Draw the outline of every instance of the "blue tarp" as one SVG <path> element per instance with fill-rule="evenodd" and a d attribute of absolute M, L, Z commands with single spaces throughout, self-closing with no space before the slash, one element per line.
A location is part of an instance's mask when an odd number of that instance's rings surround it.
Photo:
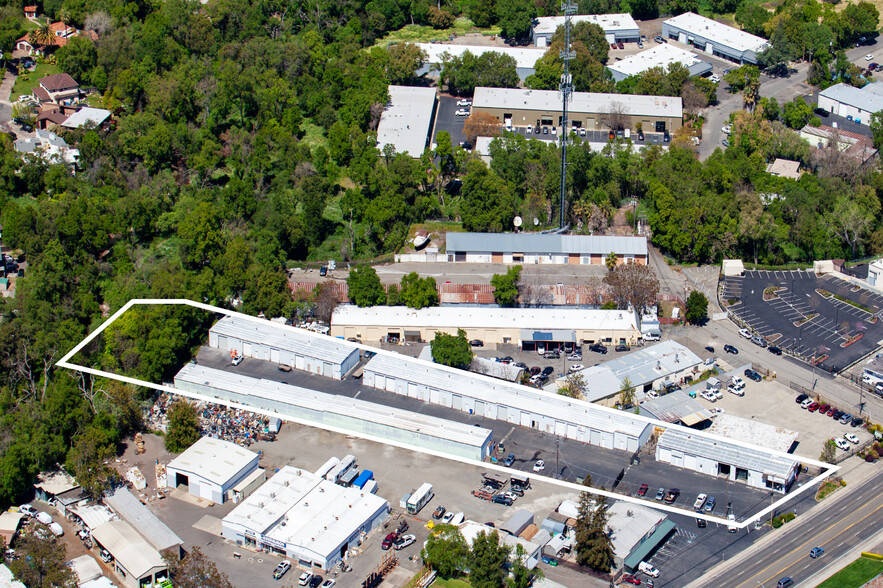
<path fill-rule="evenodd" d="M 367 484 L 367 482 L 373 479 L 373 472 L 370 470 L 363 470 L 359 475 L 353 482 L 353 486 L 357 487 L 361 489 Z"/>

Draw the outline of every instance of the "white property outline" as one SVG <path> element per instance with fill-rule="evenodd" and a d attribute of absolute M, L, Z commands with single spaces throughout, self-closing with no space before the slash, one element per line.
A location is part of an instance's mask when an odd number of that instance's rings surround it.
<path fill-rule="evenodd" d="M 230 310 L 185 299 L 132 299 L 121 308 L 56 363 L 56 366 L 198 400 L 222 405 L 272 417 L 279 414 L 238 403 L 180 390 L 171 386 L 166 386 L 70 363 L 68 361 L 134 305 L 184 305 L 215 313 L 231 316 L 282 329 L 291 327 Z M 635 418 L 664 429 L 672 428 L 716 440 L 784 457 L 827 470 L 744 521 L 734 522 L 720 517 L 674 507 L 593 487 L 591 493 L 654 509 L 687 516 L 741 529 L 757 521 L 765 519 L 766 515 L 807 491 L 829 476 L 839 471 L 841 467 L 724 437 L 638 415 L 630 415 Z M 321 425 L 324 430 L 396 447 L 511 475 L 513 470 L 500 465 L 451 455 L 440 451 L 433 450 L 333 426 Z M 531 473 L 535 479 L 580 493 L 587 491 L 586 486 Z M 396 353 L 341 340 L 343 344 L 395 357 Z M 315 422 L 286 415 L 284 420 L 319 429 Z M 303 329 L 302 334 L 309 337 L 330 337 Z M 603 406 L 592 404 L 593 408 L 616 411 Z M 436 364 L 432 364 L 434 368 L 455 369 Z M 536 390 L 540 393 L 554 396 L 543 390 Z M 586 401 L 572 400 L 578 404 Z M 480 378 L 488 376 L 475 375 Z"/>

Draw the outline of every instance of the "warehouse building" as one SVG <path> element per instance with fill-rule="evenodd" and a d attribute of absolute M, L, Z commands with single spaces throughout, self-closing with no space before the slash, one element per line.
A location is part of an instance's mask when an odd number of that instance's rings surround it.
<path fill-rule="evenodd" d="M 551 349 L 566 344 L 591 344 L 597 342 L 632 345 L 642 336 L 635 315 L 632 311 L 564 308 L 430 307 L 417 310 L 402 306 L 360 308 L 354 305 L 340 305 L 333 312 L 331 330 L 332 336 L 347 338 L 354 337 L 367 342 L 425 342 L 433 340 L 437 331 L 456 335 L 458 329 L 464 329 L 468 339 L 481 339 L 484 343 L 516 344 L 527 350 Z M 550 329 L 549 325 L 568 325 L 566 329 Z"/>
<path fill-rule="evenodd" d="M 392 145 L 396 153 L 406 153 L 412 157 L 419 158 L 427 146 L 436 107 L 436 88 L 389 85 L 388 90 L 390 98 L 381 115 L 377 130 L 377 146 L 382 155 L 385 145 Z"/>
<path fill-rule="evenodd" d="M 748 63 L 757 64 L 757 55 L 769 47 L 768 40 L 691 12 L 687 12 L 662 22 L 662 36 L 693 47 L 697 50 L 741 64 Z"/>
<path fill-rule="evenodd" d="M 617 14 L 577 15 L 571 16 L 571 22 L 575 25 L 581 22 L 587 22 L 598 25 L 603 31 L 608 44 L 618 41 L 625 42 L 637 42 L 640 37 L 639 26 L 629 12 Z M 552 16 L 536 18 L 532 31 L 532 42 L 539 47 L 547 47 L 551 42 L 553 36 L 559 27 L 564 26 L 565 16 Z"/>
<path fill-rule="evenodd" d="M 102 499 L 120 518 L 128 523 L 158 552 L 162 554 L 166 552 L 178 558 L 183 557 L 183 540 L 178 536 L 125 487 L 119 487 L 111 494 L 106 496 Z"/>
<path fill-rule="evenodd" d="M 545 54 L 545 49 L 501 46 L 483 46 L 461 45 L 434 43 L 413 43 L 426 53 L 427 57 L 423 66 L 415 72 L 418 76 L 430 73 L 433 67 L 441 68 L 445 61 L 453 57 L 461 57 L 467 52 L 477 57 L 487 52 L 499 53 L 513 58 L 516 63 L 516 70 L 521 80 L 533 74 L 536 62 Z"/>
<path fill-rule="evenodd" d="M 671 428 L 664 431 L 659 438 L 656 449 L 656 460 L 708 475 L 744 482 L 751 487 L 767 489 L 784 494 L 797 477 L 799 466 L 798 460 L 790 456 L 775 454 L 760 447 L 716 437 L 711 437 Z"/>
<path fill-rule="evenodd" d="M 665 540 L 672 531 L 676 528 L 676 524 L 659 511 L 629 502 L 615 501 L 608 510 L 608 531 L 613 547 L 616 565 L 631 571 Z"/>
<path fill-rule="evenodd" d="M 224 351 L 236 352 L 244 356 L 264 360 L 340 380 L 355 367 L 359 360 L 359 349 L 353 345 L 305 330 L 261 320 L 251 320 L 241 317 L 227 316 L 218 321 L 209 331 L 209 346 Z"/>
<path fill-rule="evenodd" d="M 645 237 L 571 235 L 529 233 L 472 233 L 450 232 L 445 235 L 448 262 L 526 264 L 603 265 L 608 255 L 616 254 L 618 264 L 628 263 L 647 264 L 648 254 L 647 241 Z"/>
<path fill-rule="evenodd" d="M 836 115 L 843 116 L 860 124 L 869 125 L 872 114 L 883 110 L 883 82 L 874 82 L 860 88 L 847 84 L 841 83 L 831 86 L 819 92 L 817 106 Z"/>
<path fill-rule="evenodd" d="M 682 127 L 683 113 L 682 99 L 677 97 L 572 92 L 568 118 L 573 129 L 608 130 L 622 123 L 624 129 L 636 130 L 639 124 L 644 132 L 673 132 Z M 557 91 L 476 87 L 474 94 L 472 112 L 483 112 L 497 118 L 501 125 L 508 127 L 525 127 L 529 126 L 560 127 L 562 122 L 561 99 Z"/>
<path fill-rule="evenodd" d="M 363 385 L 491 419 L 503 421 L 605 448 L 635 452 L 645 444 L 653 430 L 650 422 L 627 412 L 619 411 L 558 395 L 415 359 L 378 354 L 364 366 Z"/>
<path fill-rule="evenodd" d="M 647 399 L 639 405 L 639 414 L 664 422 L 700 429 L 709 427 L 712 413 L 684 390 L 678 390 L 654 399 Z"/>
<path fill-rule="evenodd" d="M 127 522 L 120 520 L 114 520 L 105 523 L 91 531 L 91 536 L 97 547 L 106 549 L 113 558 L 109 565 L 128 588 L 143 588 L 168 579 L 169 575 L 166 562 L 158 551 L 154 548 Z"/>
<path fill-rule="evenodd" d="M 619 82 L 629 77 L 638 75 L 655 67 L 659 67 L 668 72 L 670 65 L 677 63 L 683 65 L 688 71 L 691 76 L 702 76 L 711 72 L 713 68 L 711 64 L 703 61 L 695 54 L 664 42 L 652 48 L 607 65 L 615 81 Z"/>
<path fill-rule="evenodd" d="M 258 470 L 259 455 L 233 443 L 219 439 L 203 437 L 167 465 L 167 487 L 174 488 L 183 485 L 188 487 L 188 491 L 191 495 L 220 504 L 231 498 L 230 493 L 234 487 Z"/>
<path fill-rule="evenodd" d="M 337 485 L 311 472 L 285 465 L 270 479 L 222 520 L 222 536 L 226 539 L 250 548 L 278 554 L 308 568 L 318 567 L 327 571 L 343 559 L 349 549 L 358 545 L 361 534 L 369 532 L 383 524 L 389 516 L 390 506 L 386 500 L 370 493 Z"/>
<path fill-rule="evenodd" d="M 187 363 L 175 377 L 175 386 L 180 389 L 286 417 L 309 421 L 319 426 L 326 425 L 470 459 L 482 460 L 488 456 L 492 443 L 492 430 L 454 422 L 351 398 L 302 388 L 268 380 L 253 378 Z"/>

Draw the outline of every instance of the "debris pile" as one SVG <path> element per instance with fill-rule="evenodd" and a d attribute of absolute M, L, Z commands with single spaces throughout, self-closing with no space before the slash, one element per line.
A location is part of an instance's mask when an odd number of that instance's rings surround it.
<path fill-rule="evenodd" d="M 203 436 L 217 438 L 232 442 L 247 448 L 257 441 L 275 441 L 275 435 L 269 431 L 269 418 L 242 409 L 231 409 L 217 403 L 199 402 L 195 404 Z M 150 429 L 155 430 L 166 431 L 167 423 L 167 411 L 171 404 L 179 398 L 166 393 L 161 393 L 156 401 L 149 411 L 146 420 Z"/>

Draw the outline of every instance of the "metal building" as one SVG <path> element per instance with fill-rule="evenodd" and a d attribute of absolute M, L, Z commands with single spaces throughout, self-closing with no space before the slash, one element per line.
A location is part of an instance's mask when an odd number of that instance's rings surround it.
<path fill-rule="evenodd" d="M 691 12 L 687 12 L 662 22 L 662 36 L 693 47 L 699 51 L 739 63 L 757 64 L 757 55 L 769 47 L 767 40 L 744 31 Z"/>
<path fill-rule="evenodd" d="M 215 438 L 203 437 L 167 465 L 167 484 L 171 489 L 185 484 L 190 494 L 220 504 L 232 497 L 230 493 L 234 487 L 258 470 L 259 455 L 233 443 Z"/>
<path fill-rule="evenodd" d="M 188 363 L 175 377 L 175 386 L 182 390 L 232 402 L 282 416 L 310 421 L 319 426 L 327 425 L 470 459 L 481 460 L 487 456 L 492 443 L 491 430 L 337 395 L 330 394 L 273 381 L 248 377 Z M 169 480 L 173 479 L 169 468 Z"/>
<path fill-rule="evenodd" d="M 602 265 L 610 253 L 617 255 L 617 264 L 630 263 L 647 264 L 648 254 L 646 237 L 541 234 L 537 233 L 466 233 L 450 232 L 445 235 L 449 262 L 486 263 L 596 265 Z"/>
<path fill-rule="evenodd" d="M 611 14 L 577 15 L 571 16 L 571 21 L 575 25 L 581 22 L 587 22 L 598 25 L 603 31 L 608 44 L 618 41 L 627 42 L 637 42 L 641 36 L 639 26 L 630 13 Z M 549 45 L 553 36 L 559 27 L 564 26 L 565 16 L 538 17 L 532 29 L 532 42 L 539 47 L 545 47 Z"/>
<path fill-rule="evenodd" d="M 293 368 L 340 380 L 355 367 L 359 360 L 359 349 L 345 342 L 305 330 L 261 320 L 251 320 L 241 317 L 227 316 L 218 321 L 209 331 L 209 346 L 224 351 L 235 351 L 245 356 L 289 366 Z"/>

